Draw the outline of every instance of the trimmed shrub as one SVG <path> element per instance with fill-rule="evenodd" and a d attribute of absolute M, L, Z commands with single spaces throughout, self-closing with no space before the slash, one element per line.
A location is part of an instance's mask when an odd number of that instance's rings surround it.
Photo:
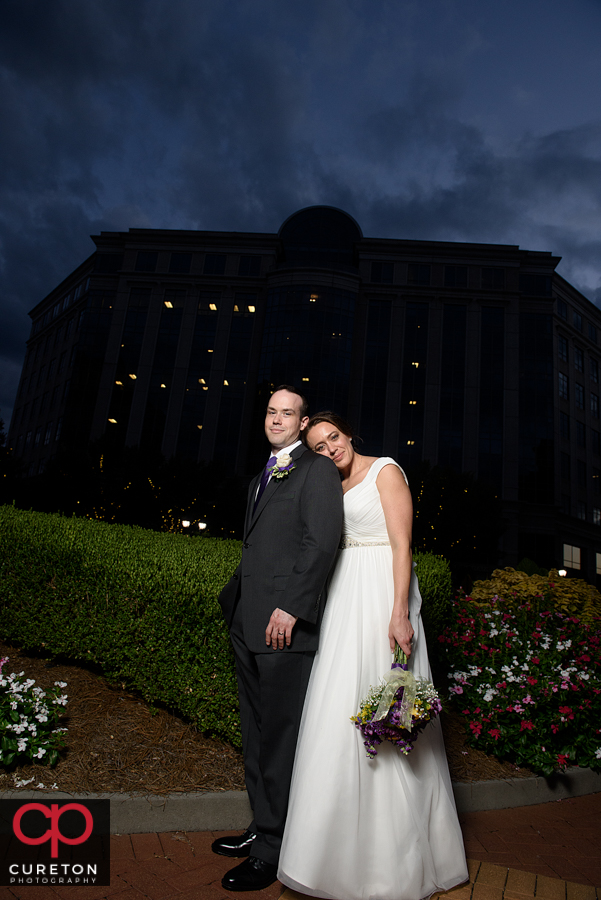
<path fill-rule="evenodd" d="M 553 609 L 566 615 L 575 616 L 589 624 L 595 622 L 601 615 L 601 593 L 593 586 L 581 579 L 560 577 L 557 569 L 550 570 L 547 575 L 529 574 L 509 567 L 494 570 L 489 581 L 475 581 L 470 595 L 472 600 L 488 604 L 497 596 L 502 597 L 505 603 L 515 608 L 529 603 L 546 610 Z"/>
<path fill-rule="evenodd" d="M 426 635 L 429 639 L 431 652 L 435 652 L 439 646 L 435 641 L 448 624 L 450 611 L 452 603 L 452 584 L 450 567 L 446 559 L 429 552 L 414 552 L 413 558 L 416 565 L 415 569 L 422 598 L 422 618 Z"/>
<path fill-rule="evenodd" d="M 217 598 L 240 559 L 240 542 L 227 540 L 158 533 L 131 526 L 114 525 L 51 514 L 22 511 L 6 505 L 0 508 L 0 570 L 3 603 L 0 612 L 0 636 L 21 646 L 100 665 L 107 676 L 135 689 L 148 701 L 159 702 L 184 714 L 199 728 L 241 746 L 236 684 L 230 643 Z"/>

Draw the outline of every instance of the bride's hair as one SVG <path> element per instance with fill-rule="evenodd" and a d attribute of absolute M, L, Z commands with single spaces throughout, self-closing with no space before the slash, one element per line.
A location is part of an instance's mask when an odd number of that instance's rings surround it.
<path fill-rule="evenodd" d="M 336 413 L 329 411 L 323 411 L 312 415 L 306 427 L 301 433 L 301 438 L 307 447 L 308 445 L 308 435 L 311 429 L 317 425 L 325 422 L 333 425 L 335 429 L 341 432 L 349 438 L 354 443 L 361 440 L 355 433 L 351 425 L 344 419 Z"/>

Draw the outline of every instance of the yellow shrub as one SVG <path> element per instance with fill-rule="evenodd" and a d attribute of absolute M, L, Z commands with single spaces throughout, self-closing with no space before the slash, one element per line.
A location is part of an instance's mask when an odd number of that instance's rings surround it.
<path fill-rule="evenodd" d="M 488 603 L 496 594 L 509 604 L 518 606 L 531 601 L 541 609 L 547 607 L 590 623 L 601 616 L 601 594 L 597 588 L 581 579 L 560 577 L 557 569 L 550 570 L 547 576 L 534 574 L 530 576 L 523 572 L 508 567 L 494 570 L 490 580 L 474 582 L 470 596 L 475 602 Z"/>

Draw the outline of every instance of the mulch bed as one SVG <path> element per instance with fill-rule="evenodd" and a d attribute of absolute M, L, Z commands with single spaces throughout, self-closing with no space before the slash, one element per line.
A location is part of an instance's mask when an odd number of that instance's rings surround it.
<path fill-rule="evenodd" d="M 10 657 L 4 672 L 22 671 L 44 689 L 57 681 L 67 682 L 68 705 L 61 724 L 68 727 L 66 748 L 54 769 L 37 765 L 21 766 L 8 772 L 0 767 L 0 790 L 14 790 L 17 782 L 33 780 L 21 789 L 28 790 L 42 786 L 66 792 L 119 792 L 163 795 L 170 792 L 244 790 L 244 773 L 241 753 L 225 743 L 203 735 L 196 728 L 165 709 L 152 707 L 122 685 L 111 683 L 96 672 L 57 660 L 25 653 L 0 641 L 0 656 Z M 531 771 L 496 759 L 466 745 L 463 718 L 453 712 L 443 714 L 443 726 L 451 776 L 454 781 L 469 782 L 533 776 Z"/>

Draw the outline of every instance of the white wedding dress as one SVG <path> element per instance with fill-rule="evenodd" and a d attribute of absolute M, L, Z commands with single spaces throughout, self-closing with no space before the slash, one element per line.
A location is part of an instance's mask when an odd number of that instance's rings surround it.
<path fill-rule="evenodd" d="M 392 555 L 376 480 L 384 465 L 398 465 L 390 458 L 380 458 L 372 466 L 364 480 L 344 495 L 344 538 L 329 588 L 320 641 L 308 688 L 300 730 L 278 875 L 281 883 L 304 894 L 335 900 L 420 900 L 465 881 L 468 876 L 461 832 L 457 817 L 439 721 L 431 722 L 417 739 L 414 749 L 405 757 L 388 742 L 381 744 L 374 761 L 367 758 L 361 734 L 351 721 L 371 685 L 376 685 L 392 663 L 388 634 L 393 599 Z M 421 599 L 414 573 L 410 591 L 409 616 L 415 631 L 410 667 L 414 674 L 432 678 L 419 612 Z"/>

